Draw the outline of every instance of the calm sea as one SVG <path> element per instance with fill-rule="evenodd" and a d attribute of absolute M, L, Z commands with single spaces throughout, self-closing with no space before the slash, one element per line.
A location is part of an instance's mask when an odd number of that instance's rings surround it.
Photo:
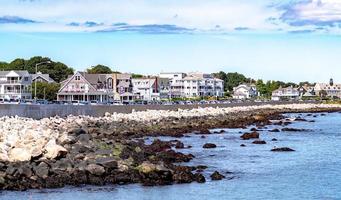
<path fill-rule="evenodd" d="M 192 149 L 182 151 L 193 154 L 197 157 L 188 165 L 208 165 L 205 175 L 208 181 L 204 184 L 197 183 L 156 187 L 143 187 L 139 185 L 113 186 L 98 187 L 88 186 L 79 188 L 69 187 L 60 189 L 44 190 L 33 190 L 22 192 L 0 192 L 1 200 L 76 200 L 113 199 L 117 200 L 122 199 L 136 200 L 141 199 L 149 200 L 153 199 L 157 200 L 207 199 L 341 199 L 341 113 L 333 113 L 315 118 L 301 114 L 307 119 L 312 119 L 316 122 L 296 122 L 288 127 L 308 129 L 312 131 L 292 133 L 287 132 L 273 133 L 266 131 L 261 131 L 261 137 L 268 144 L 262 145 L 251 144 L 252 141 L 243 141 L 239 139 L 241 129 L 227 129 L 227 133 L 207 136 L 204 140 L 197 135 L 180 139 L 187 145 L 193 145 Z M 227 175 L 227 179 L 220 181 L 209 181 L 209 175 L 216 170 Z M 274 147 L 289 147 L 295 149 L 295 152 L 273 152 L 269 150 Z M 202 145 L 207 142 L 215 143 L 218 147 L 214 149 L 203 150 Z M 269 125 L 269 129 L 278 127 Z M 277 137 L 276 142 L 270 140 Z M 239 147 L 243 143 L 247 147 Z M 165 140 L 170 138 L 161 138 Z"/>

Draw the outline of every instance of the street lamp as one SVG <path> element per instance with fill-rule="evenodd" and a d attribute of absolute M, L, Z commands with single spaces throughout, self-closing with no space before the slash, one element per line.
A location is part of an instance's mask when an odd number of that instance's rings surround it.
<path fill-rule="evenodd" d="M 35 64 L 35 69 L 36 79 L 37 77 L 37 73 L 38 69 L 37 71 L 39 65 L 47 64 L 51 64 L 51 61 L 45 61 L 43 62 L 42 62 Z M 34 98 L 36 102 L 37 98 L 37 80 L 35 80 L 35 98 Z"/>

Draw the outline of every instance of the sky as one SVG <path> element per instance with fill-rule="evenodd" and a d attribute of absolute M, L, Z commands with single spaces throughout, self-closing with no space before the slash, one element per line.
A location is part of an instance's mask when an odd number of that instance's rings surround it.
<path fill-rule="evenodd" d="M 244 73 L 248 77 L 267 80 L 326 82 L 332 77 L 341 83 L 341 0 L 184 0 L 20 0 L 0 0 L 0 61 L 9 62 L 18 57 L 27 59 L 33 56 L 46 56 L 55 61 L 60 61 L 77 70 L 81 71 L 93 65 L 102 64 L 110 66 L 113 70 L 146 74 L 180 71 L 187 72 L 198 71 L 210 73 L 219 71 Z"/>

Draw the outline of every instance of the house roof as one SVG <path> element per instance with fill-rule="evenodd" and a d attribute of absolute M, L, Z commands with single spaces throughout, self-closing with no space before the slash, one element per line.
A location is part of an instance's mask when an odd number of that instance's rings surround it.
<path fill-rule="evenodd" d="M 323 90 L 327 90 L 331 89 L 336 90 L 340 90 L 341 88 L 341 84 L 333 84 L 332 86 L 328 83 L 329 84 L 325 83 L 318 83 L 315 85 L 315 89 L 318 89 L 319 88 Z"/>
<path fill-rule="evenodd" d="M 0 76 L 6 76 L 10 73 L 13 72 L 19 75 L 20 76 L 28 76 L 29 74 L 27 70 L 11 70 L 9 71 L 0 71 Z"/>
<path fill-rule="evenodd" d="M 47 81 L 48 82 L 56 82 L 48 75 L 50 74 L 43 74 L 40 72 L 36 73 L 38 74 L 32 74 L 32 79 L 33 81 L 37 78 L 39 77 Z"/>

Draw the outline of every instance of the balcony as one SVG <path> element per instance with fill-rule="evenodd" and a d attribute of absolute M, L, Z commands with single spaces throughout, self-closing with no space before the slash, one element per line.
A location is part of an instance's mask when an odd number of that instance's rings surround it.
<path fill-rule="evenodd" d="M 5 92 L 3 93 L 8 94 L 20 94 L 27 93 L 25 94 L 30 93 L 32 92 L 29 90 L 20 90 L 22 91 L 18 90 L 5 90 Z"/>

